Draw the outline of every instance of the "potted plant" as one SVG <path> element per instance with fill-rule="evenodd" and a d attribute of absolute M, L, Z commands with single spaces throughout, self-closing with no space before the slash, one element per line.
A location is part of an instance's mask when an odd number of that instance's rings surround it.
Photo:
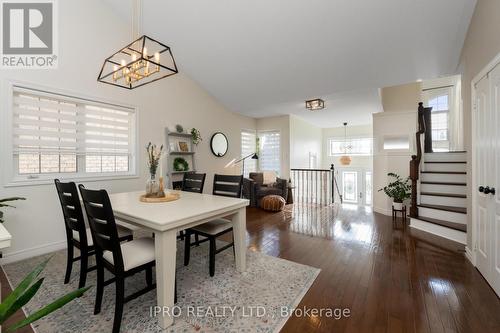
<path fill-rule="evenodd" d="M 202 140 L 201 134 L 199 130 L 195 128 L 192 128 L 190 134 L 191 132 L 192 137 L 192 141 L 194 145 L 198 145 Z"/>
<path fill-rule="evenodd" d="M 383 191 L 387 196 L 393 199 L 393 206 L 395 210 L 401 210 L 403 206 L 403 202 L 407 199 L 411 197 L 411 186 L 410 181 L 408 176 L 405 180 L 398 175 L 394 173 L 387 173 L 388 176 L 393 179 L 388 185 L 378 191 Z"/>

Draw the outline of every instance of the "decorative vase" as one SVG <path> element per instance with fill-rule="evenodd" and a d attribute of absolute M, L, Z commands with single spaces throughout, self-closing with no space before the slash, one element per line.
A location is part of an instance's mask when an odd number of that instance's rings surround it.
<path fill-rule="evenodd" d="M 396 210 L 402 210 L 403 206 L 403 203 L 397 202 L 393 202 L 393 208 Z"/>
<path fill-rule="evenodd" d="M 156 174 L 151 174 L 150 177 L 146 183 L 146 197 L 157 197 L 160 190 L 160 183 L 156 178 Z"/>

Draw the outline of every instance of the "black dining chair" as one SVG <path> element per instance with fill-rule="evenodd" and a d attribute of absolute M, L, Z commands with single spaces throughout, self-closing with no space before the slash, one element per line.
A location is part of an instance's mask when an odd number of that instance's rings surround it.
<path fill-rule="evenodd" d="M 54 181 L 62 209 L 67 240 L 67 263 L 64 284 L 69 283 L 73 264 L 76 261 L 80 261 L 80 267 L 79 288 L 85 287 L 87 273 L 97 268 L 96 266 L 88 267 L 88 260 L 90 256 L 94 255 L 95 251 L 90 229 L 86 227 L 80 200 L 75 182 L 62 183 L 56 178 Z M 126 228 L 118 227 L 119 241 L 128 241 L 133 239 L 132 231 Z M 80 252 L 80 256 L 74 258 L 74 250 L 75 246 Z"/>
<path fill-rule="evenodd" d="M 94 314 L 100 314 L 104 288 L 108 284 L 115 282 L 116 292 L 116 298 L 113 328 L 113 333 L 118 333 L 120 329 L 124 304 L 152 290 L 157 286 L 153 284 L 152 269 L 155 265 L 155 247 L 153 238 L 139 238 L 122 244 L 118 238 L 117 227 L 109 197 L 105 190 L 90 190 L 79 184 L 79 189 L 83 200 L 91 231 L 94 241 L 97 269 L 97 284 Z M 146 287 L 130 295 L 125 298 L 125 278 L 145 270 L 146 280 Z M 104 268 L 113 274 L 114 278 L 104 282 Z"/>
<path fill-rule="evenodd" d="M 181 190 L 184 191 L 196 193 L 203 193 L 204 183 L 205 183 L 206 173 L 197 173 L 192 172 L 188 173 L 185 173 L 183 177 L 182 186 Z M 184 240 L 185 233 L 182 229 L 176 239 Z M 198 244 L 198 235 L 195 235 L 196 243 Z"/>
<path fill-rule="evenodd" d="M 234 236 L 232 242 L 218 249 L 216 247 L 216 239 L 221 236 L 232 231 L 233 230 L 232 221 L 225 219 L 217 219 L 212 221 L 211 221 L 186 230 L 185 241 L 184 266 L 188 266 L 190 258 L 190 250 L 191 246 L 207 241 L 209 242 L 209 274 L 213 277 L 215 273 L 215 255 L 227 249 L 232 248 L 234 254 Z M 216 195 L 237 198 L 241 198 L 243 180 L 243 176 L 225 175 L 218 175 L 214 175 L 213 194 Z M 191 234 L 197 236 L 201 236 L 206 237 L 191 244 Z"/>

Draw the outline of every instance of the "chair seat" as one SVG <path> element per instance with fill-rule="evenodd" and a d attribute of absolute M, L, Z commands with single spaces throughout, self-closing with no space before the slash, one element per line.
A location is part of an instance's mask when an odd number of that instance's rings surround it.
<path fill-rule="evenodd" d="M 227 219 L 215 219 L 217 220 L 210 221 L 192 228 L 190 229 L 204 233 L 210 235 L 216 235 L 227 230 L 232 228 L 232 221 L 231 221 Z"/>
<path fill-rule="evenodd" d="M 132 235 L 132 231 L 129 229 L 124 227 L 118 226 L 117 227 L 118 235 L 120 239 L 124 237 Z M 91 234 L 91 230 L 90 228 L 86 228 L 87 240 L 87 245 L 89 246 L 93 246 L 93 239 Z M 78 232 L 74 230 L 72 231 L 73 237 L 74 240 L 80 241 L 80 237 Z"/>
<path fill-rule="evenodd" d="M 154 240 L 151 238 L 139 238 L 131 241 L 120 244 L 121 248 L 124 265 L 124 270 L 127 271 L 145 264 L 155 260 L 155 249 Z M 113 257 L 113 253 L 110 251 L 103 251 L 103 258 L 110 263 L 114 265 Z"/>

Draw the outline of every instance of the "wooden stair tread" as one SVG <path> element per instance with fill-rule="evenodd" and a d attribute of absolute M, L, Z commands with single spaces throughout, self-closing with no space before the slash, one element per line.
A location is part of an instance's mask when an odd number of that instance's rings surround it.
<path fill-rule="evenodd" d="M 465 153 L 468 151 L 445 151 L 441 152 L 436 152 L 424 153 L 427 154 L 439 154 L 454 153 Z"/>
<path fill-rule="evenodd" d="M 418 207 L 434 209 L 441 210 L 445 211 L 458 213 L 465 214 L 467 213 L 467 209 L 463 207 L 446 206 L 442 205 L 424 204 L 419 204 Z"/>
<path fill-rule="evenodd" d="M 419 216 L 414 216 L 410 215 L 411 218 L 419 219 L 420 220 L 431 223 L 443 226 L 452 229 L 464 232 L 468 231 L 467 230 L 467 225 L 465 224 L 456 223 L 432 218 Z"/>
<path fill-rule="evenodd" d="M 431 164 L 465 164 L 468 162 L 464 161 L 424 161 L 424 163 Z"/>
<path fill-rule="evenodd" d="M 467 173 L 468 172 L 452 171 L 421 171 L 421 173 L 430 174 L 455 174 L 466 175 Z"/>
<path fill-rule="evenodd" d="M 466 198 L 468 197 L 464 194 L 443 193 L 432 192 L 423 192 L 419 193 L 422 195 L 433 196 L 445 197 L 460 198 Z"/>
<path fill-rule="evenodd" d="M 421 184 L 441 185 L 445 185 L 460 186 L 466 186 L 466 183 L 449 182 L 445 182 L 427 181 L 421 181 Z"/>

